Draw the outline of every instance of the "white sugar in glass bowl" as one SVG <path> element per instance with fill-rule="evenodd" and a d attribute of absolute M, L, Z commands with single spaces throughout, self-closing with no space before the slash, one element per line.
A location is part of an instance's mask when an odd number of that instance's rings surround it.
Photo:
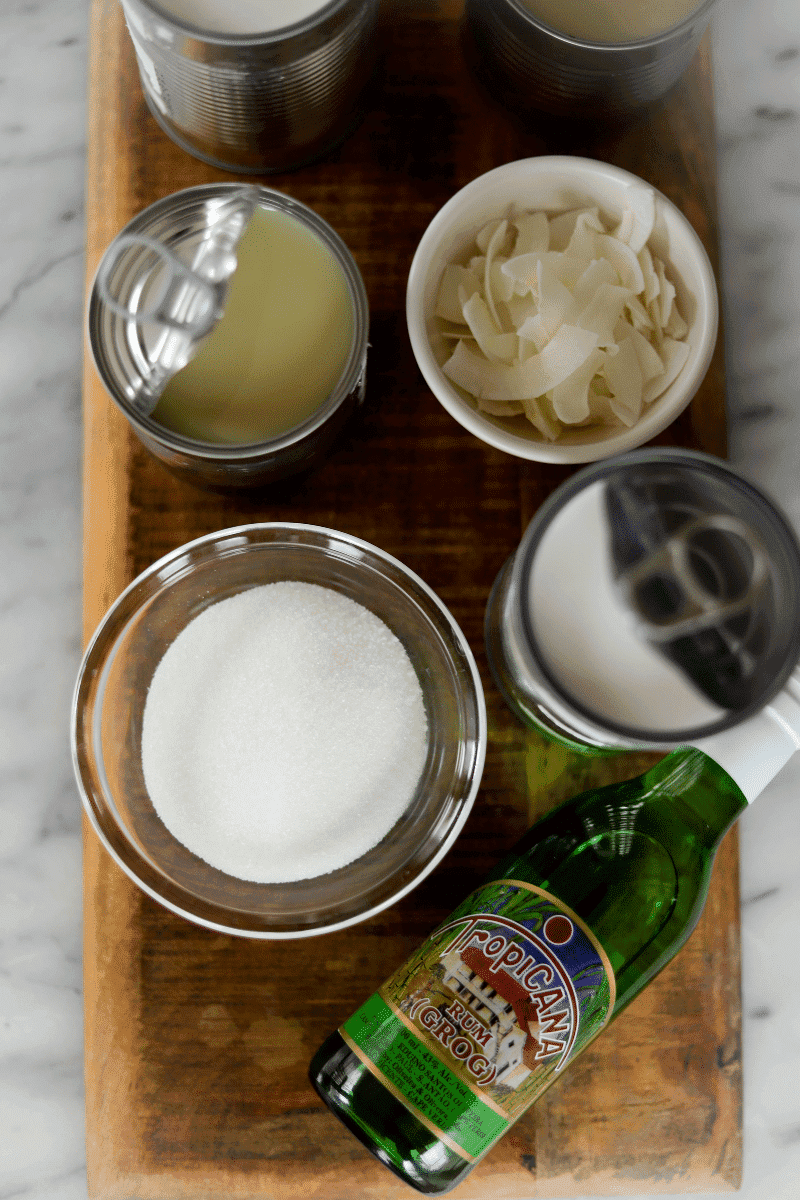
<path fill-rule="evenodd" d="M 708 370 L 718 333 L 718 296 L 715 278 L 706 250 L 689 221 L 673 203 L 654 188 L 655 223 L 647 246 L 664 261 L 677 291 L 677 303 L 688 327 L 689 356 L 678 376 L 662 394 L 646 407 L 633 426 L 574 425 L 550 442 L 524 417 L 498 418 L 479 411 L 477 401 L 449 380 L 441 368 L 452 352 L 453 341 L 443 338 L 440 320 L 434 316 L 442 274 L 447 264 L 463 261 L 482 226 L 513 211 L 546 211 L 550 214 L 595 205 L 610 229 L 621 219 L 630 190 L 651 187 L 632 173 L 600 161 L 568 156 L 541 156 L 508 163 L 480 176 L 456 193 L 433 218 L 418 246 L 411 265 L 407 288 L 407 323 L 412 349 L 425 381 L 442 406 L 466 429 L 488 444 L 513 455 L 535 461 L 571 464 L 590 462 L 636 448 L 663 431 L 690 403 Z"/>
<path fill-rule="evenodd" d="M 445 606 L 419 577 L 378 548 L 341 532 L 303 524 L 261 523 L 222 530 L 186 544 L 153 564 L 128 586 L 103 618 L 87 649 L 77 680 L 72 713 L 73 763 L 85 810 L 108 853 L 144 892 L 178 915 L 217 931 L 264 939 L 287 939 L 326 933 L 367 919 L 405 896 L 434 868 L 454 842 L 472 807 L 483 772 L 487 732 L 485 705 L 479 673 L 466 640 Z M 401 643 L 419 683 L 427 721 L 427 749 L 416 788 L 400 818 L 379 841 L 347 864 L 314 876 L 273 883 L 251 882 L 211 864 L 192 851 L 165 826 L 148 792 L 142 743 L 146 698 L 157 669 L 188 624 L 217 604 L 264 585 L 286 581 L 329 588 L 373 613 Z"/>

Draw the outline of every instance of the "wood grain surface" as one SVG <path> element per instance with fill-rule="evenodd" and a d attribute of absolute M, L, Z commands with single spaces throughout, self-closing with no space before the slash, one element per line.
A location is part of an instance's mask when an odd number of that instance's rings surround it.
<path fill-rule="evenodd" d="M 383 6 L 385 53 L 365 118 L 354 134 L 322 163 L 264 181 L 310 204 L 335 227 L 353 251 L 365 278 L 372 312 L 367 403 L 326 463 L 307 479 L 232 498 L 201 491 L 175 479 L 136 442 L 87 361 L 84 386 L 85 630 L 87 638 L 122 587 L 159 556 L 197 535 L 250 520 L 287 519 L 331 526 L 378 544 L 422 576 L 450 607 L 475 652 L 486 690 L 491 733 L 483 785 L 464 832 L 444 862 L 415 892 L 368 924 L 306 942 L 264 944 L 203 931 L 152 903 L 116 868 L 87 826 L 85 838 L 85 944 L 87 1136 L 90 1196 L 96 1200 L 282 1200 L 297 1196 L 344 1200 L 411 1195 L 326 1111 L 306 1080 L 307 1064 L 318 1045 L 477 882 L 540 812 L 585 785 L 637 774 L 650 759 L 637 754 L 592 761 L 546 745 L 516 725 L 492 684 L 483 649 L 482 620 L 490 585 L 538 505 L 567 471 L 511 459 L 473 439 L 440 408 L 420 379 L 405 332 L 404 289 L 413 249 L 434 213 L 461 185 L 498 163 L 545 152 L 585 154 L 625 166 L 666 192 L 688 215 L 716 263 L 713 108 L 707 47 L 667 102 L 616 133 L 569 129 L 545 118 L 520 122 L 485 96 L 470 70 L 459 30 L 458 4 L 395 2 Z M 683 952 L 496 1147 L 458 1191 L 464 1199 L 735 1190 L 741 1172 L 741 1091 L 737 851 L 734 831 L 720 850 L 705 915 Z M 118 0 L 92 0 L 87 199 L 87 287 L 103 249 L 127 221 L 150 202 L 189 185 L 231 178 L 180 151 L 157 127 L 145 105 Z M 722 344 L 695 402 L 658 440 L 725 454 Z"/>

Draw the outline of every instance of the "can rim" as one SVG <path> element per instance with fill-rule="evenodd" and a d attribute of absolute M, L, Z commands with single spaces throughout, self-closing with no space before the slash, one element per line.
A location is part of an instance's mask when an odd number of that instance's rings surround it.
<path fill-rule="evenodd" d="M 125 9 L 132 3 L 150 12 L 152 16 L 179 29 L 198 41 L 221 46 L 272 46 L 310 33 L 351 3 L 353 0 L 330 0 L 305 18 L 275 30 L 258 33 L 229 33 L 206 29 L 174 14 L 160 4 L 158 0 L 122 0 Z"/>
<path fill-rule="evenodd" d="M 693 11 L 677 22 L 660 32 L 641 38 L 636 38 L 625 41 L 598 41 L 569 34 L 550 25 L 543 19 L 535 15 L 526 5 L 523 0 L 504 0 L 505 4 L 512 9 L 517 17 L 537 32 L 541 32 L 569 46 L 586 51 L 618 54 L 649 50 L 674 37 L 680 38 L 682 33 L 689 30 L 711 10 L 717 0 L 702 0 Z M 484 0 L 477 0 L 482 4 Z"/>

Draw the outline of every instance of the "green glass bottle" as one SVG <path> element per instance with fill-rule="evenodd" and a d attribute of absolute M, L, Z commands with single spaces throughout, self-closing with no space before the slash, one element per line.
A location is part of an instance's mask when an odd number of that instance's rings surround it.
<path fill-rule="evenodd" d="M 539 821 L 487 879 L 323 1045 L 309 1067 L 314 1087 L 343 1122 L 394 1172 L 422 1193 L 440 1194 L 457 1185 L 506 1130 L 678 952 L 695 927 L 704 903 L 717 846 L 732 823 L 800 746 L 800 549 L 790 528 L 767 499 L 720 462 L 702 455 L 657 447 L 594 465 L 571 477 L 542 504 L 490 596 L 486 617 L 486 644 L 497 683 L 523 724 L 541 726 L 559 741 L 591 752 L 626 746 L 670 751 L 656 766 L 635 780 L 591 790 L 569 800 Z"/>
<path fill-rule="evenodd" d="M 704 903 L 716 849 L 725 833 L 767 779 L 741 789 L 727 771 L 700 749 L 681 747 L 635 780 L 594 789 L 566 801 L 534 825 L 492 874 L 319 1050 L 310 1065 L 310 1081 L 335 1114 L 395 1174 L 424 1194 L 442 1194 L 461 1182 L 480 1158 L 610 1020 L 615 1018 L 680 949 L 696 925 Z M 765 769 L 768 779 L 794 749 L 793 744 Z"/>

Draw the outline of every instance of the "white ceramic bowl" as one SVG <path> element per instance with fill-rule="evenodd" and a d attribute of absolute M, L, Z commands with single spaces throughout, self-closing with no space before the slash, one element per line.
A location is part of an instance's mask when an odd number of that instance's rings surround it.
<path fill-rule="evenodd" d="M 480 412 L 475 401 L 449 381 L 440 368 L 452 351 L 439 331 L 433 315 L 442 273 L 447 264 L 460 259 L 474 241 L 475 234 L 486 222 L 505 213 L 512 205 L 521 210 L 565 210 L 596 203 L 603 215 L 614 223 L 624 212 L 626 191 L 633 185 L 650 186 L 633 174 L 600 161 L 568 156 L 542 156 L 508 163 L 475 179 L 454 195 L 432 220 L 419 244 L 411 266 L 407 289 L 407 324 L 413 352 L 427 384 L 443 406 L 464 427 L 486 443 L 519 457 L 544 462 L 577 463 L 590 462 L 638 447 L 666 428 L 691 401 L 706 374 L 715 346 L 718 328 L 718 295 L 713 271 L 703 244 L 681 210 L 655 189 L 656 223 L 648 245 L 664 261 L 677 290 L 679 308 L 688 324 L 689 359 L 669 388 L 646 409 L 633 427 L 574 427 L 549 443 L 524 417 L 500 420 Z"/>

